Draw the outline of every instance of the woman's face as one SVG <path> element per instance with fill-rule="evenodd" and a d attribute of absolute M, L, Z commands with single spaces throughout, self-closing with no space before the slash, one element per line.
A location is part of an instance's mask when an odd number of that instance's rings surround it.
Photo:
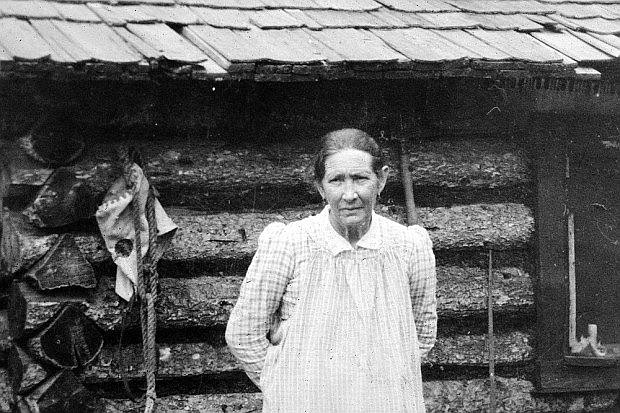
<path fill-rule="evenodd" d="M 388 173 L 388 167 L 384 166 L 378 177 L 372 168 L 372 157 L 369 153 L 354 149 L 345 149 L 327 157 L 325 163 L 325 175 L 317 187 L 321 195 L 331 207 L 331 216 L 338 229 L 352 228 L 367 225 L 370 221 L 372 212 L 378 195 L 384 188 Z"/>

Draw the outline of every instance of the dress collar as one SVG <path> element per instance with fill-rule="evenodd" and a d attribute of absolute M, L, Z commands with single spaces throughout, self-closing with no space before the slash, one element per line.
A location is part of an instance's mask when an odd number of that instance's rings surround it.
<path fill-rule="evenodd" d="M 320 240 L 326 243 L 327 247 L 334 256 L 344 251 L 354 250 L 350 243 L 335 230 L 329 220 L 330 208 L 328 204 L 316 217 L 318 234 Z M 370 226 L 368 230 L 356 244 L 357 247 L 367 249 L 378 249 L 382 246 L 379 225 L 380 217 L 373 211 L 372 213 Z"/>

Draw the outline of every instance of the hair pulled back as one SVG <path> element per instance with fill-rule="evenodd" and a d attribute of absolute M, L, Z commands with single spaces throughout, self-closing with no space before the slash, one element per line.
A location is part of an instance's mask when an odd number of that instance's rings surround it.
<path fill-rule="evenodd" d="M 350 149 L 360 150 L 369 154 L 372 158 L 372 169 L 378 176 L 382 167 L 385 165 L 382 152 L 376 141 L 368 134 L 362 130 L 350 128 L 351 129 L 342 129 L 330 132 L 325 135 L 321 138 L 321 146 L 319 151 L 316 156 L 314 166 L 314 176 L 315 182 L 321 182 L 325 174 L 325 162 L 328 157 L 343 150 Z"/>

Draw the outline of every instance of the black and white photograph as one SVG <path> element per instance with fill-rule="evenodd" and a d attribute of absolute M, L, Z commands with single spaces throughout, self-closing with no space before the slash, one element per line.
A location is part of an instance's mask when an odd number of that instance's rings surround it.
<path fill-rule="evenodd" d="M 0 0 L 0 413 L 546 413 L 583 412 L 620 413 L 620 0 Z"/>

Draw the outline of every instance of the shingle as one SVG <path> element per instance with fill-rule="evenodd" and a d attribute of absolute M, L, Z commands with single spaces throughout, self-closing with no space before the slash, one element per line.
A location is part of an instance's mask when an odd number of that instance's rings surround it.
<path fill-rule="evenodd" d="M 391 10 L 385 8 L 381 8 L 374 11 L 367 12 L 378 19 L 382 20 L 386 24 L 383 26 L 390 28 L 402 28 L 409 27 L 409 24 L 398 18 L 395 12 Z"/>
<path fill-rule="evenodd" d="M 445 1 L 460 9 L 466 11 L 481 13 L 501 13 L 505 14 L 518 13 L 543 14 L 553 12 L 554 7 L 533 1 L 527 0 L 447 0 Z"/>
<path fill-rule="evenodd" d="M 435 33 L 431 30 L 419 28 L 410 28 L 408 29 L 382 30 L 373 30 L 374 33 L 393 48 L 400 52 L 411 60 L 417 62 L 440 62 L 455 61 L 470 57 L 478 57 L 478 55 L 466 49 Z"/>
<path fill-rule="evenodd" d="M 298 20 L 294 17 L 283 10 L 273 9 L 267 9 L 269 10 L 249 11 L 245 14 L 249 16 L 250 22 L 256 26 L 262 29 L 296 28 L 303 27 L 304 23 Z"/>
<path fill-rule="evenodd" d="M 446 38 L 452 42 L 472 52 L 473 53 L 472 58 L 490 60 L 509 60 L 511 57 L 507 54 L 496 48 L 488 44 L 476 37 L 462 30 L 434 30 L 434 33 Z"/>
<path fill-rule="evenodd" d="M 141 8 L 142 12 L 152 17 L 156 20 L 160 22 L 180 24 L 182 25 L 197 24 L 201 23 L 201 19 L 186 6 L 161 6 L 143 5 Z"/>
<path fill-rule="evenodd" d="M 37 31 L 42 38 L 46 41 L 52 50 L 50 58 L 53 61 L 61 63 L 72 63 L 90 60 L 90 56 L 79 46 L 73 42 L 50 21 L 48 20 L 35 20 L 30 23 Z"/>
<path fill-rule="evenodd" d="M 617 19 L 619 19 L 620 17 L 620 6 L 619 2 L 614 4 L 606 4 L 600 7 L 607 11 L 607 15 L 603 15 L 602 17 Z"/>
<path fill-rule="evenodd" d="M 134 49 L 138 51 L 141 55 L 148 59 L 159 59 L 163 57 L 162 53 L 151 46 L 136 35 L 127 30 L 125 27 L 113 27 L 112 29 L 129 45 Z"/>
<path fill-rule="evenodd" d="M 571 31 L 570 33 L 575 36 L 581 40 L 611 56 L 615 58 L 620 57 L 620 48 L 614 46 L 604 41 L 589 34 L 585 33 L 575 32 Z M 610 35 L 618 39 L 618 46 L 620 46 L 620 39 L 616 36 Z"/>
<path fill-rule="evenodd" d="M 533 33 L 532 36 L 553 48 L 579 62 L 588 61 L 601 61 L 610 60 L 610 56 L 593 47 L 567 32 L 554 33 L 550 32 L 545 32 L 543 33 Z"/>
<path fill-rule="evenodd" d="M 371 32 L 363 30 L 353 29 L 323 29 L 325 30 L 311 32 L 311 35 L 319 40 L 328 47 L 333 50 L 346 61 L 355 62 L 373 62 L 406 61 L 406 57 L 392 49 Z"/>
<path fill-rule="evenodd" d="M 610 45 L 618 49 L 620 49 L 620 37 L 613 35 L 609 35 L 592 33 L 588 33 L 589 35 Z"/>
<path fill-rule="evenodd" d="M 476 16 L 469 13 L 455 12 L 453 13 L 417 13 L 418 16 L 431 23 L 433 28 L 441 29 L 468 28 L 474 28 L 479 27 L 479 20 L 474 18 Z"/>
<path fill-rule="evenodd" d="M 399 11 L 389 10 L 392 15 L 405 23 L 407 27 L 430 28 L 434 28 L 435 24 L 425 19 L 418 14 L 420 13 L 415 13 Z"/>
<path fill-rule="evenodd" d="M 124 63 L 135 63 L 142 60 L 142 56 L 125 43 L 111 28 L 104 24 L 94 23 L 95 24 L 60 21 L 55 21 L 54 24 L 74 43 L 84 50 L 92 59 L 103 62 Z"/>
<path fill-rule="evenodd" d="M 48 58 L 52 52 L 51 48 L 47 44 L 27 21 L 11 18 L 0 18 L 0 52 L 12 56 L 17 60 L 23 60 L 34 61 Z"/>
<path fill-rule="evenodd" d="M 582 19 L 580 18 L 603 17 L 607 17 L 613 14 L 602 6 L 597 4 L 584 4 L 562 3 L 553 6 L 555 13 L 559 14 L 564 17 Z"/>
<path fill-rule="evenodd" d="M 551 17 L 571 29 L 576 30 L 584 30 L 588 32 L 592 32 L 602 34 L 620 34 L 620 20 L 611 20 L 600 18 L 576 19 L 566 18 L 556 15 L 551 15 Z"/>
<path fill-rule="evenodd" d="M 309 17 L 304 11 L 297 9 L 285 9 L 285 11 L 306 27 L 310 29 L 320 29 L 324 26 L 322 26 L 314 20 Z"/>
<path fill-rule="evenodd" d="M 125 5 L 152 5 L 167 6 L 171 6 L 176 4 L 174 0 L 107 0 L 103 2 L 109 2 L 114 4 Z M 89 1 L 91 0 L 86 0 Z"/>
<path fill-rule="evenodd" d="M 201 40 L 204 44 L 196 44 L 222 67 L 222 63 L 216 59 L 217 55 L 225 59 L 230 63 L 245 62 L 252 62 L 257 60 L 259 55 L 256 52 L 256 48 L 244 38 L 240 38 L 234 30 L 223 28 L 218 28 L 202 25 L 189 25 L 182 32 L 189 38 L 185 33 L 188 32 L 192 35 Z"/>
<path fill-rule="evenodd" d="M 52 4 L 44 1 L 0 1 L 0 15 L 7 17 L 18 17 L 32 19 L 39 18 L 43 19 L 48 18 L 59 18 L 61 17 L 58 11 L 54 8 Z"/>
<path fill-rule="evenodd" d="M 382 6 L 374 0 L 314 0 L 318 5 L 325 9 L 338 10 L 361 11 L 376 10 Z"/>
<path fill-rule="evenodd" d="M 165 59 L 182 62 L 200 62 L 208 59 L 206 55 L 193 44 L 164 24 L 128 24 L 126 29 L 135 34 L 155 49 L 161 52 Z"/>
<path fill-rule="evenodd" d="M 389 27 L 385 22 L 366 12 L 343 11 L 331 10 L 306 10 L 304 13 L 325 28 L 374 28 Z"/>
<path fill-rule="evenodd" d="M 211 26 L 220 28 L 243 29 L 249 29 L 251 28 L 248 15 L 238 10 L 232 9 L 216 9 L 200 7 L 191 7 L 191 10 L 205 22 Z"/>
<path fill-rule="evenodd" d="M 0 62 L 11 62 L 13 61 L 13 57 L 9 54 L 7 52 L 4 47 L 0 44 Z"/>
<path fill-rule="evenodd" d="M 477 29 L 478 30 L 467 30 L 467 32 L 487 43 L 511 56 L 513 59 L 532 62 L 575 64 L 573 60 L 532 37 L 531 35 L 514 31 L 493 31 Z"/>
<path fill-rule="evenodd" d="M 474 14 L 473 19 L 479 21 L 479 27 L 494 30 L 507 30 L 530 31 L 542 30 L 544 27 L 523 15 L 519 14 Z"/>
<path fill-rule="evenodd" d="M 319 5 L 313 0 L 261 0 L 267 8 L 288 9 L 320 9 L 324 6 Z"/>
<path fill-rule="evenodd" d="M 100 22 L 101 20 L 95 13 L 84 4 L 56 3 L 51 3 L 53 6 L 59 13 L 63 19 L 71 21 L 82 22 Z"/>
<path fill-rule="evenodd" d="M 331 49 L 310 35 L 306 30 L 294 29 L 289 30 L 267 31 L 264 33 L 277 42 L 285 42 L 285 46 L 280 47 L 289 47 L 299 53 L 298 62 L 302 62 L 305 58 L 307 63 L 338 60 L 340 57 Z"/>
<path fill-rule="evenodd" d="M 552 30 L 558 30 L 558 26 L 560 24 L 555 20 L 551 19 L 548 15 L 536 14 L 525 14 L 527 15 L 523 15 L 532 21 L 541 25 L 548 28 L 552 28 Z"/>
<path fill-rule="evenodd" d="M 104 21 L 110 25 L 123 25 L 130 22 L 133 23 L 144 23 L 157 21 L 156 19 L 142 11 L 142 6 L 131 6 L 127 5 L 123 6 L 114 6 L 96 3 L 89 3 L 88 7 Z"/>
<path fill-rule="evenodd" d="M 243 9 L 260 9 L 264 8 L 264 4 L 259 0 L 177 0 L 178 4 L 209 7 L 216 8 Z"/>
<path fill-rule="evenodd" d="M 253 45 L 257 61 L 275 63 L 303 63 L 317 59 L 306 52 L 308 50 L 292 48 L 280 37 L 286 35 L 286 30 L 264 30 L 254 29 L 249 31 L 237 32 L 238 36 Z"/>
<path fill-rule="evenodd" d="M 475 28 L 479 28 L 491 30 L 511 30 L 530 31 L 539 30 L 543 28 L 542 26 L 522 15 L 514 14 L 509 15 L 495 14 L 482 14 L 458 12 L 454 13 L 418 13 L 418 16 L 432 23 L 435 28 L 440 29 L 453 29 L 458 28 L 462 29 Z"/>
<path fill-rule="evenodd" d="M 414 1 L 410 0 L 378 0 L 384 5 L 389 8 L 401 11 L 420 12 L 435 12 L 458 11 L 458 9 L 447 3 L 439 0 L 416 0 Z"/>

